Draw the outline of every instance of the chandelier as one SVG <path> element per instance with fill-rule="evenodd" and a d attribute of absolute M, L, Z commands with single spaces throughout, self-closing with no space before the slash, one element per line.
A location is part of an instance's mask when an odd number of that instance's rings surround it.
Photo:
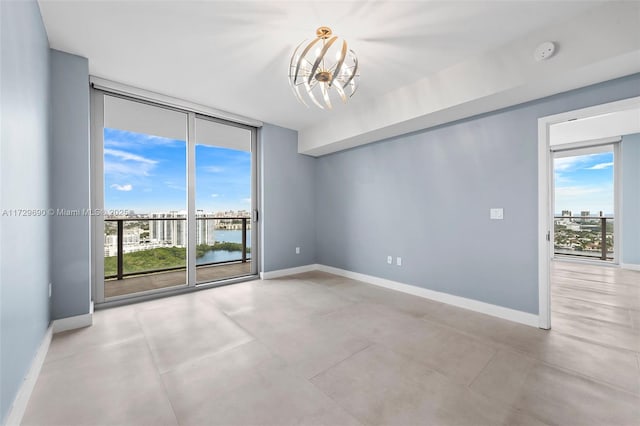
<path fill-rule="evenodd" d="M 297 47 L 292 56 L 289 68 L 289 80 L 292 88 L 298 100 L 306 106 L 308 106 L 303 96 L 304 93 L 314 104 L 322 109 L 332 109 L 331 97 L 338 97 L 344 102 L 355 93 L 358 85 L 358 60 L 353 50 L 348 49 L 347 42 L 332 34 L 331 28 L 321 27 L 316 30 L 316 38 L 309 43 L 305 40 Z"/>

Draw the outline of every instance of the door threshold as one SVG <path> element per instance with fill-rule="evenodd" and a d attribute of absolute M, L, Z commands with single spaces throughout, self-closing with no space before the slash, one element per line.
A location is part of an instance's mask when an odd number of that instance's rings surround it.
<path fill-rule="evenodd" d="M 599 266 L 614 267 L 618 268 L 621 266 L 613 260 L 609 261 L 609 260 L 605 261 L 598 259 L 584 259 L 560 256 L 556 256 L 551 259 L 553 261 L 571 263 L 585 264 L 590 265 Z"/>
<path fill-rule="evenodd" d="M 259 279 L 258 274 L 253 274 L 206 283 L 198 284 L 192 287 L 184 287 L 164 290 L 166 291 L 155 291 L 152 293 L 133 295 L 130 297 L 121 298 L 114 300 L 110 300 L 99 304 L 95 304 L 95 309 L 98 310 L 122 306 L 180 295 L 202 290 L 245 282 Z"/>

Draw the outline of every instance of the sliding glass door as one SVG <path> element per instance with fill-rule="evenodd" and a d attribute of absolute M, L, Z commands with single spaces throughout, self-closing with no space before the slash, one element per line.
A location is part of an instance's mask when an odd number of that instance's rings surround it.
<path fill-rule="evenodd" d="M 252 225 L 251 221 L 252 146 L 252 131 L 244 127 L 233 126 L 205 117 L 197 117 L 195 121 L 196 136 L 195 155 L 195 192 L 197 255 L 196 264 L 196 282 L 201 283 L 251 273 Z"/>
<path fill-rule="evenodd" d="M 92 162 L 95 180 L 92 201 L 94 210 L 105 214 L 93 217 L 94 254 L 93 258 L 94 300 L 98 303 L 139 295 L 210 283 L 257 274 L 257 265 L 252 261 L 252 248 L 256 247 L 253 218 L 255 207 L 255 128 L 235 124 L 189 112 L 140 101 L 95 90 L 92 95 Z"/>

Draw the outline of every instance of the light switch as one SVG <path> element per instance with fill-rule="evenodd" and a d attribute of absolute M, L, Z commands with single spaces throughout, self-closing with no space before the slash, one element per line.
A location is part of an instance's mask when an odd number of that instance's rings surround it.
<path fill-rule="evenodd" d="M 495 220 L 502 220 L 503 218 L 503 208 L 491 208 L 490 211 L 490 219 Z"/>
<path fill-rule="evenodd" d="M 396 265 L 398 266 L 402 266 L 402 259 L 401 257 L 397 257 L 396 260 Z"/>
<path fill-rule="evenodd" d="M 387 262 L 388 264 L 392 264 L 393 261 L 392 256 L 387 256 Z"/>

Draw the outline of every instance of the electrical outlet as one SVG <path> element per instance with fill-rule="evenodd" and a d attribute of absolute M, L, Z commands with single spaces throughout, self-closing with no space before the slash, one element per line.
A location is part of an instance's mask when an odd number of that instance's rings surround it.
<path fill-rule="evenodd" d="M 387 256 L 387 262 L 388 264 L 392 264 L 393 263 L 393 259 L 392 256 Z"/>
<path fill-rule="evenodd" d="M 396 260 L 396 265 L 398 266 L 402 266 L 402 259 L 401 257 L 397 257 Z"/>
<path fill-rule="evenodd" d="M 296 247 L 295 249 L 295 253 L 298 254 L 300 254 L 301 250 L 300 251 L 300 247 Z"/>

